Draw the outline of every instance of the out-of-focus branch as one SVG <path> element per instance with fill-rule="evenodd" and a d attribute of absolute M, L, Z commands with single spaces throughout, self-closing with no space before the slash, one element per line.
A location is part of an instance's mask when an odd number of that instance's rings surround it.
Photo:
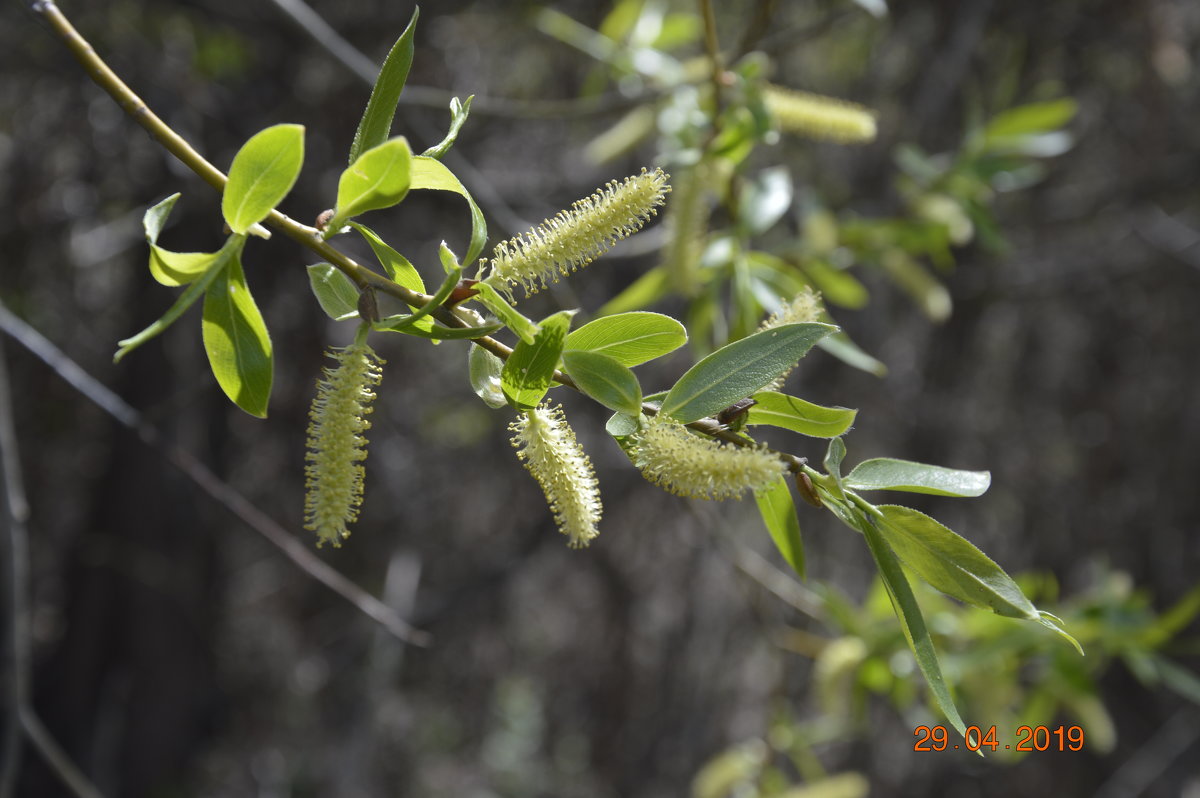
<path fill-rule="evenodd" d="M 384 604 L 316 556 L 308 547 L 225 482 L 187 451 L 165 442 L 155 426 L 144 420 L 139 412 L 88 374 L 56 346 L 0 303 L 0 329 L 36 356 L 69 384 L 125 427 L 135 432 L 142 441 L 169 460 L 206 494 L 266 539 L 309 576 L 330 589 L 401 640 L 416 645 L 426 645 L 431 641 L 428 634 L 414 628 Z"/>

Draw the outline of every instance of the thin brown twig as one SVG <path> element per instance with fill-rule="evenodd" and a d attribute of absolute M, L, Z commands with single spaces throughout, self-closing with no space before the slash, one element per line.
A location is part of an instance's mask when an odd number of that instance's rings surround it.
<path fill-rule="evenodd" d="M 385 605 L 318 557 L 306 546 L 188 452 L 164 441 L 156 427 L 144 419 L 138 411 L 86 372 L 50 341 L 0 303 L 0 329 L 37 357 L 69 384 L 125 427 L 135 432 L 141 440 L 175 465 L 204 492 L 277 548 L 305 573 L 330 589 L 401 640 L 414 645 L 428 645 L 431 639 L 428 633 L 414 628 Z"/>

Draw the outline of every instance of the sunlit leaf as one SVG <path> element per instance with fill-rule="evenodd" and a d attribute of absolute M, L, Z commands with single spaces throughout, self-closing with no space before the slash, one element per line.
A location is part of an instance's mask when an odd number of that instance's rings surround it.
<path fill-rule="evenodd" d="M 246 234 L 252 226 L 265 219 L 290 191 L 300 173 L 304 156 L 304 126 L 292 124 L 281 124 L 267 128 L 251 137 L 236 154 L 231 165 L 222 198 L 222 211 L 229 228 L 235 233 Z"/>

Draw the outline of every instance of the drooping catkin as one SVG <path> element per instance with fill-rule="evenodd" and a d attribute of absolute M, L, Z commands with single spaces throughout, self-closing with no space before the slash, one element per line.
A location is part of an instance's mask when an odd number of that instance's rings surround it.
<path fill-rule="evenodd" d="M 373 389 L 381 380 L 381 360 L 364 342 L 328 352 L 337 363 L 336 368 L 326 368 L 311 407 L 306 456 L 305 528 L 318 534 L 318 546 L 326 542 L 339 547 L 342 539 L 349 536 L 348 525 L 357 519 L 362 499 L 365 472 L 362 462 L 367 457 L 365 431 L 371 427 L 368 418 L 375 395 Z"/>
<path fill-rule="evenodd" d="M 647 423 L 634 437 L 631 452 L 635 464 L 648 480 L 677 495 L 706 499 L 740 498 L 743 493 L 767 487 L 784 473 L 786 466 L 777 456 L 762 446 L 741 447 L 727 443 L 722 443 L 692 434 L 682 425 L 668 418 L 655 418 Z"/>
<path fill-rule="evenodd" d="M 560 408 L 542 405 L 524 413 L 508 427 L 513 434 L 512 443 L 525 466 L 542 488 L 560 532 L 568 536 L 571 548 L 585 547 L 598 533 L 597 527 L 602 511 L 598 485 L 591 462 L 577 441 Z"/>
<path fill-rule="evenodd" d="M 667 183 L 668 176 L 660 168 L 648 173 L 644 168 L 641 173 L 619 181 L 611 181 L 605 187 L 541 223 L 538 227 L 498 245 L 493 252 L 486 282 L 511 296 L 512 289 L 519 284 L 524 288 L 527 296 L 598 258 L 618 241 L 640 230 L 647 220 L 656 213 L 670 187 Z"/>
<path fill-rule="evenodd" d="M 865 143 L 872 141 L 878 132 L 874 113 L 865 107 L 839 99 L 768 85 L 763 87 L 763 101 L 783 132 L 846 144 Z"/>

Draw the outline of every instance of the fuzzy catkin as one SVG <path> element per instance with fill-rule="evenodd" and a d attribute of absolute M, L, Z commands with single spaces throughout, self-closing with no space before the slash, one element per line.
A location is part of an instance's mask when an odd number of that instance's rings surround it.
<path fill-rule="evenodd" d="M 362 462 L 367 457 L 365 431 L 371 427 L 368 418 L 375 395 L 373 389 L 381 380 L 381 359 L 365 344 L 354 344 L 328 353 L 337 363 L 336 368 L 326 368 L 311 407 L 306 456 L 305 528 L 318 534 L 318 546 L 326 542 L 339 547 L 342 539 L 349 536 L 348 525 L 357 519 L 362 497 L 365 472 Z"/>
<path fill-rule="evenodd" d="M 571 548 L 584 547 L 598 535 L 598 525 L 602 512 L 598 485 L 591 462 L 578 443 L 560 408 L 543 405 L 524 413 L 509 426 L 518 456 L 542 488 L 560 532 L 568 536 Z"/>
<path fill-rule="evenodd" d="M 538 227 L 498 245 L 493 252 L 486 281 L 509 295 L 515 286 L 522 285 L 527 296 L 601 256 L 618 241 L 640 230 L 647 220 L 656 213 L 670 187 L 667 183 L 668 176 L 660 168 L 648 173 L 644 168 L 641 173 L 619 181 L 611 181 L 605 187 L 541 223 Z"/>
<path fill-rule="evenodd" d="M 866 143 L 875 139 L 877 127 L 874 113 L 865 107 L 839 99 L 767 85 L 763 90 L 764 103 L 776 120 L 781 131 L 816 139 L 827 140 L 845 144 Z"/>
<path fill-rule="evenodd" d="M 657 417 L 645 425 L 634 437 L 631 453 L 635 464 L 648 480 L 675 494 L 694 498 L 713 499 L 739 498 L 746 490 L 755 491 L 766 487 L 783 475 L 786 466 L 777 456 L 761 446 L 741 447 L 693 435 L 682 425 L 670 419 Z"/>

